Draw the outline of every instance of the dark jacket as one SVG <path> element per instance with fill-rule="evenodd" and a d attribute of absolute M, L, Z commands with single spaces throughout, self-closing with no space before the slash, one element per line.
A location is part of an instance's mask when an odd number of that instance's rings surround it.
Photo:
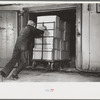
<path fill-rule="evenodd" d="M 43 31 L 38 29 L 33 27 L 34 26 L 27 25 L 20 33 L 20 34 L 16 42 L 15 47 L 19 48 L 18 49 L 22 50 L 26 51 L 24 50 L 29 50 L 31 46 L 31 43 L 33 43 L 33 48 L 34 46 L 34 38 L 38 37 L 42 37 L 40 36 L 45 32 Z"/>

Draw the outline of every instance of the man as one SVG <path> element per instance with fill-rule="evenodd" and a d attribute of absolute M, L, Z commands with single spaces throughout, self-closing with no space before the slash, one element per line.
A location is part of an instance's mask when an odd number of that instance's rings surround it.
<path fill-rule="evenodd" d="M 36 24 L 31 20 L 29 20 L 26 27 L 23 29 L 22 30 L 20 33 L 20 34 L 16 42 L 13 52 L 11 60 L 8 62 L 6 66 L 2 69 L 0 73 L 2 77 L 6 78 L 12 70 L 17 62 L 20 60 L 20 64 L 19 65 L 16 69 L 15 72 L 14 70 L 11 76 L 13 79 L 18 79 L 18 75 L 22 70 L 22 69 L 26 67 L 27 63 L 27 55 L 28 51 L 32 48 L 31 47 L 32 42 L 34 46 L 34 39 L 35 37 L 39 37 L 44 33 L 45 27 L 41 27 L 41 29 L 37 29 L 36 26 Z"/>

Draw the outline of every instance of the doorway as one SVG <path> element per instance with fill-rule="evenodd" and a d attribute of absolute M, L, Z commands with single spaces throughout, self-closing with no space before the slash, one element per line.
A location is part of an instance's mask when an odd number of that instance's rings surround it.
<path fill-rule="evenodd" d="M 70 34 L 68 34 L 68 38 L 69 36 L 68 41 L 68 55 L 70 56 L 68 56 L 71 61 L 70 67 L 75 67 L 76 52 L 76 9 L 74 8 L 75 9 L 61 10 L 57 11 L 45 12 L 39 12 L 35 13 L 31 12 L 29 14 L 29 19 L 32 20 L 37 23 L 37 17 L 40 16 L 52 15 L 56 15 L 60 17 L 60 19 L 67 22 L 70 26 Z"/>

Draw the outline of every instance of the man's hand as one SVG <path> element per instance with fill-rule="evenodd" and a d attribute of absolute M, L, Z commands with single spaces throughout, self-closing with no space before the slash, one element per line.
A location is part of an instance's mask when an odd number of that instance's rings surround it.
<path fill-rule="evenodd" d="M 45 31 L 46 29 L 47 31 L 47 27 L 45 26 L 43 26 Z"/>
<path fill-rule="evenodd" d="M 46 26 L 42 26 L 37 29 L 39 29 L 44 31 L 48 29 L 47 28 Z"/>

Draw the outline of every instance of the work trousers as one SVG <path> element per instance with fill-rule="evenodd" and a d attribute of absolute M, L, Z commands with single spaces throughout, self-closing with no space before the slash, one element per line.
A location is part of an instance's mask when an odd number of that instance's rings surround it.
<path fill-rule="evenodd" d="M 1 71 L 2 72 L 4 77 L 7 77 L 10 73 L 16 64 L 18 62 L 19 62 L 20 59 L 20 63 L 19 66 L 15 69 L 13 73 L 14 75 L 18 75 L 19 73 L 19 71 L 20 73 L 25 66 L 26 68 L 27 60 L 27 51 L 21 51 L 20 49 L 16 48 L 15 48 L 11 59 L 7 64 Z"/>
<path fill-rule="evenodd" d="M 33 52 L 33 45 L 31 45 L 30 49 L 28 51 L 28 58 L 29 56 L 28 62 L 29 66 L 32 66 Z"/>

